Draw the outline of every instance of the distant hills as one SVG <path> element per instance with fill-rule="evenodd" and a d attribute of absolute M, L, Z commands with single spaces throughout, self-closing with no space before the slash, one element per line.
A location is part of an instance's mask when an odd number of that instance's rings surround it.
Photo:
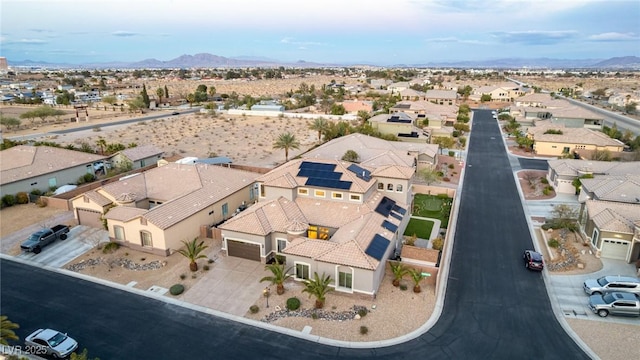
<path fill-rule="evenodd" d="M 310 62 L 301 60 L 293 63 L 280 61 L 263 57 L 251 57 L 247 56 L 233 57 L 226 57 L 205 53 L 191 55 L 182 55 L 172 60 L 164 61 L 151 58 L 134 62 L 110 62 L 75 64 L 53 63 L 27 60 L 23 61 L 14 61 L 8 60 L 9 66 L 58 68 L 85 68 L 89 69 L 112 68 L 145 69 L 178 68 L 221 68 L 266 67 L 280 67 L 278 66 L 305 68 L 330 67 L 368 65 L 373 66 L 384 66 L 365 62 L 359 63 L 324 63 Z M 640 69 L 640 57 L 632 56 L 626 56 L 607 59 L 562 59 L 540 58 L 529 59 L 521 58 L 504 58 L 480 61 L 428 62 L 416 64 L 407 64 L 387 65 L 384 67 L 426 67 L 481 68 L 493 68 L 572 69 L 627 69 L 636 70 Z"/>

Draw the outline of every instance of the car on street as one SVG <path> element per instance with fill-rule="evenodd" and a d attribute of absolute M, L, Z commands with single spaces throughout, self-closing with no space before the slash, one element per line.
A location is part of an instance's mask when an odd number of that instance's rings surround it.
<path fill-rule="evenodd" d="M 636 278 L 628 276 L 608 275 L 610 276 L 604 276 L 597 279 L 589 279 L 584 281 L 583 286 L 584 290 L 588 295 L 599 294 L 603 294 L 610 291 L 625 292 L 640 294 L 640 280 Z"/>
<path fill-rule="evenodd" d="M 605 317 L 609 315 L 632 316 L 640 316 L 640 300 L 636 294 L 621 292 L 608 292 L 603 295 L 599 294 L 591 295 L 589 299 L 589 307 L 593 312 L 601 317 Z"/>
<path fill-rule="evenodd" d="M 181 113 L 177 112 L 173 112 L 172 115 L 178 115 Z"/>
<path fill-rule="evenodd" d="M 25 338 L 25 344 L 27 348 L 32 349 L 34 353 L 51 355 L 55 358 L 65 358 L 75 351 L 78 347 L 78 342 L 66 334 L 52 329 L 38 329 Z"/>
<path fill-rule="evenodd" d="M 523 254 L 523 258 L 525 265 L 528 269 L 533 270 L 542 271 L 544 268 L 544 262 L 543 258 L 541 254 L 533 250 L 525 250 Z"/>

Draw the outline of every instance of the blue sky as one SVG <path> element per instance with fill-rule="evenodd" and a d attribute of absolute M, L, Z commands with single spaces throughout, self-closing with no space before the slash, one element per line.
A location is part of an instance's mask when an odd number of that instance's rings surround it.
<path fill-rule="evenodd" d="M 251 56 L 287 61 L 307 61 L 331 63 L 365 62 L 385 65 L 467 60 L 486 60 L 511 57 L 518 58 L 604 59 L 617 56 L 640 55 L 640 1 L 636 0 L 521 0 L 393 0 L 319 0 L 315 1 L 295 0 L 81 0 L 0 0 L 0 54 L 10 61 L 33 60 L 71 64 L 113 61 L 137 61 L 150 58 L 170 60 L 184 54 L 209 53 L 226 57 Z"/>

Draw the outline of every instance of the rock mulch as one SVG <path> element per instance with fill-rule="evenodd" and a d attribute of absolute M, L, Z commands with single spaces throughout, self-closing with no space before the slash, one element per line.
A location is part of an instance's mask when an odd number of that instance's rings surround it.
<path fill-rule="evenodd" d="M 156 270 L 165 266 L 166 262 L 157 260 L 147 263 L 140 264 L 125 258 L 119 258 L 109 261 L 103 258 L 99 257 L 80 261 L 79 263 L 72 264 L 65 267 L 68 270 L 76 272 L 80 272 L 88 267 L 94 267 L 103 264 L 108 265 L 110 268 L 119 267 L 134 271 L 139 271 Z"/>
<path fill-rule="evenodd" d="M 299 317 L 314 318 L 322 320 L 335 321 L 344 321 L 358 319 L 361 317 L 360 312 L 368 312 L 367 306 L 354 305 L 350 310 L 338 312 L 334 311 L 328 311 L 320 309 L 300 309 L 292 311 L 286 309 L 273 312 L 264 317 L 261 321 L 269 323 L 287 317 Z"/>

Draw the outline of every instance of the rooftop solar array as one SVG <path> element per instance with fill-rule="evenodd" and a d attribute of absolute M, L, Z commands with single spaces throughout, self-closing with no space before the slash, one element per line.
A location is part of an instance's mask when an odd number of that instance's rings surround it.
<path fill-rule="evenodd" d="M 362 179 L 368 182 L 369 181 L 371 180 L 371 172 L 355 164 L 351 164 L 347 169 L 355 174 L 357 177 Z"/>
<path fill-rule="evenodd" d="M 342 173 L 340 172 L 335 172 L 336 164 L 316 163 L 307 161 L 303 161 L 299 167 L 298 176 L 307 178 L 305 185 L 344 190 L 350 190 L 352 183 L 351 181 L 341 181 Z"/>
<path fill-rule="evenodd" d="M 382 224 L 382 227 L 386 229 L 395 233 L 397 231 L 398 227 L 398 226 L 392 223 L 387 220 L 384 220 Z"/>
<path fill-rule="evenodd" d="M 400 116 L 396 115 L 394 115 L 387 119 L 387 122 L 402 123 L 412 123 L 412 120 L 410 119 L 401 119 Z"/>
<path fill-rule="evenodd" d="M 382 199 L 376 208 L 375 211 L 376 212 L 384 216 L 384 217 L 388 217 L 392 210 L 394 205 L 395 205 L 395 201 L 385 196 Z"/>
<path fill-rule="evenodd" d="M 394 211 L 402 215 L 404 215 L 406 214 L 406 210 L 403 208 L 397 205 L 394 205 L 392 209 Z"/>
<path fill-rule="evenodd" d="M 390 242 L 389 240 L 378 234 L 376 234 L 365 251 L 366 254 L 380 261 L 384 255 L 385 252 Z"/>
<path fill-rule="evenodd" d="M 403 216 L 395 212 L 391 212 L 390 215 L 392 217 L 398 220 L 402 220 Z"/>

